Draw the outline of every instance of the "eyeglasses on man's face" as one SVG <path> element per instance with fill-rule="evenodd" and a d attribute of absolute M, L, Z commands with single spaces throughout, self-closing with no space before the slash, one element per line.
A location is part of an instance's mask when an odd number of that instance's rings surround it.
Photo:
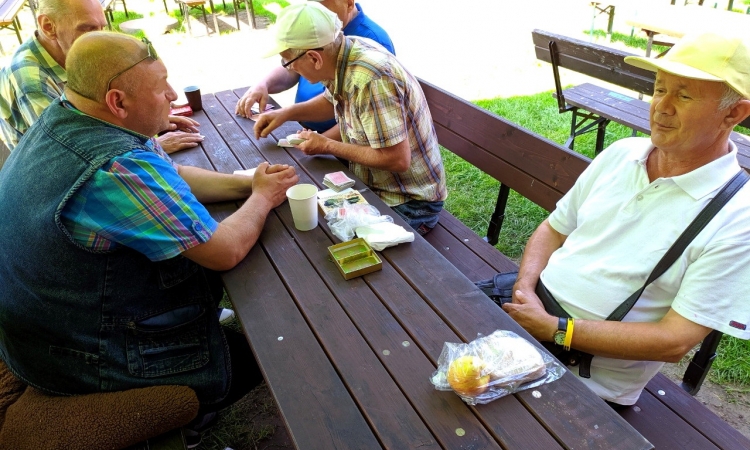
<path fill-rule="evenodd" d="M 282 56 L 281 63 L 282 67 L 286 69 L 288 69 L 290 65 L 307 54 L 310 51 L 321 51 L 324 49 L 322 48 L 315 48 L 317 49 L 312 49 L 306 50 L 296 57 L 287 62 Z"/>
<path fill-rule="evenodd" d="M 137 65 L 147 59 L 151 59 L 154 61 L 158 60 L 158 56 L 152 44 L 148 39 L 144 37 L 140 40 L 147 46 L 147 56 L 139 60 L 116 74 L 109 79 L 107 86 L 107 93 L 110 89 L 112 81 Z"/>

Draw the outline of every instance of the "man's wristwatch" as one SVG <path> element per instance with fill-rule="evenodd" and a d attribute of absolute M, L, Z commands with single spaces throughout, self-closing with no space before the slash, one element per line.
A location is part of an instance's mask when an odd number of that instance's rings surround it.
<path fill-rule="evenodd" d="M 558 320 L 558 327 L 557 331 L 553 334 L 553 340 L 556 345 L 563 346 L 565 342 L 566 333 L 567 333 L 568 322 L 567 318 L 560 317 Z"/>

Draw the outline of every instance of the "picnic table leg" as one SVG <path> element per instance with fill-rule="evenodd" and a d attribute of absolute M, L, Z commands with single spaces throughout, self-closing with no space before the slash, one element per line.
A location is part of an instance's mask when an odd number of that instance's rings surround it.
<path fill-rule="evenodd" d="M 615 8 L 614 4 L 609 6 L 609 11 L 608 28 L 607 30 L 608 42 L 611 42 L 613 30 L 613 22 L 615 14 Z"/>
<path fill-rule="evenodd" d="M 239 12 L 239 0 L 233 0 L 233 5 L 234 13 L 236 20 L 237 27 L 238 31 L 240 29 Z"/>
<path fill-rule="evenodd" d="M 23 41 L 21 36 L 20 33 L 21 26 L 17 16 L 15 17 L 14 17 L 13 21 L 15 24 L 14 28 L 19 42 L 19 44 L 23 44 Z"/>
<path fill-rule="evenodd" d="M 209 0 L 210 5 L 214 24 L 216 33 L 219 34 L 219 27 L 216 13 L 214 5 L 213 0 Z M 203 9 L 204 13 L 204 21 L 205 19 L 205 8 Z M 206 21 L 206 25 L 207 25 L 207 21 Z"/>
<path fill-rule="evenodd" d="M 254 7 L 252 3 L 252 0 L 244 0 L 247 13 L 248 22 L 251 23 L 253 29 L 256 29 L 255 17 L 254 12 Z"/>

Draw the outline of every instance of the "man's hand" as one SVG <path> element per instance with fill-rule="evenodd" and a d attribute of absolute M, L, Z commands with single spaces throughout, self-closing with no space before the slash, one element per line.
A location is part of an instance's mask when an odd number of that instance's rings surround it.
<path fill-rule="evenodd" d="M 181 150 L 198 146 L 203 140 L 204 136 L 193 132 L 173 131 L 175 132 L 170 132 L 156 138 L 157 141 L 166 153 L 172 153 Z"/>
<path fill-rule="evenodd" d="M 271 209 L 281 205 L 286 198 L 286 190 L 290 187 L 296 184 L 299 180 L 294 168 L 287 165 L 274 165 L 264 162 L 259 165 L 254 173 L 252 186 L 253 196 L 262 196 L 269 204 Z"/>
<path fill-rule="evenodd" d="M 268 100 L 269 94 L 268 90 L 264 84 L 258 84 L 248 89 L 242 97 L 237 103 L 235 113 L 240 116 L 248 118 L 253 115 L 251 108 L 254 104 L 259 104 L 259 112 L 264 112 Z"/>
<path fill-rule="evenodd" d="M 168 130 L 164 131 L 181 131 L 191 133 L 198 133 L 199 131 L 200 124 L 196 121 L 187 117 L 170 115 L 169 120 L 170 124 Z"/>
<path fill-rule="evenodd" d="M 305 129 L 296 133 L 302 138 L 306 140 L 295 146 L 297 148 L 307 155 L 327 154 L 326 147 L 327 143 L 330 139 L 316 132 Z"/>
<path fill-rule="evenodd" d="M 514 320 L 539 341 L 550 341 L 557 329 L 558 318 L 547 313 L 541 301 L 535 293 L 519 290 L 515 290 L 513 294 L 513 299 L 512 303 L 506 303 L 502 307 Z"/>
<path fill-rule="evenodd" d="M 280 109 L 269 111 L 262 114 L 258 117 L 254 126 L 254 132 L 256 138 L 266 137 L 275 129 L 284 124 L 287 120 L 285 107 Z"/>

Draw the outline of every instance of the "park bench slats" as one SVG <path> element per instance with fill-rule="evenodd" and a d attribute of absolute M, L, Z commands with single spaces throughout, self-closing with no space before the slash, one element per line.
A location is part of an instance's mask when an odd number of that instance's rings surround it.
<path fill-rule="evenodd" d="M 555 42 L 559 56 L 559 65 L 568 68 L 634 91 L 648 95 L 653 94 L 654 73 L 628 64 L 624 62 L 624 56 L 640 56 L 633 53 L 624 52 L 608 47 L 582 41 L 537 29 L 532 34 L 536 57 L 541 60 L 552 63 L 550 55 L 550 42 Z"/>
<path fill-rule="evenodd" d="M 658 374 L 649 383 L 646 388 L 647 391 L 685 421 L 693 425 L 696 429 L 716 446 L 726 449 L 750 449 L 750 440 L 734 428 L 727 427 L 725 422 L 713 414 L 706 414 L 700 402 L 681 389 L 675 390 L 669 388 L 675 384 L 662 374 Z M 659 391 L 663 391 L 667 395 L 662 395 Z"/>
<path fill-rule="evenodd" d="M 688 423 L 682 420 L 679 415 L 659 401 L 649 390 L 644 391 L 634 407 L 624 409 L 620 412 L 621 416 L 631 424 L 658 449 L 674 449 L 709 450 L 718 448 L 696 430 L 695 425 L 701 425 L 702 418 L 696 423 Z M 693 398 L 694 405 L 701 405 L 701 416 L 714 415 Z M 668 395 L 682 390 L 671 387 Z M 730 446 L 721 448 L 733 449 L 746 448 Z M 674 385 L 668 378 L 666 381 Z M 725 429 L 731 428 L 724 424 Z"/>
<path fill-rule="evenodd" d="M 650 134 L 649 117 L 649 103 L 631 96 L 589 83 L 563 89 L 558 68 L 563 67 L 631 90 L 643 94 L 652 95 L 655 73 L 629 65 L 623 61 L 625 57 L 638 55 L 537 29 L 531 32 L 537 58 L 552 64 L 556 93 L 560 113 L 571 112 L 571 135 L 567 144 L 572 150 L 575 137 L 585 132 L 586 126 L 593 126 L 597 118 L 611 120 L 646 134 Z M 750 142 L 747 136 L 733 131 L 731 138 L 738 147 L 738 158 L 742 167 L 750 171 Z M 604 133 L 608 122 L 602 122 L 598 128 L 597 141 L 595 150 L 598 154 L 603 149 Z M 740 125 L 746 127 L 750 127 L 750 118 L 746 118 Z M 588 120 L 580 120 L 587 115 L 578 110 L 589 112 L 593 114 Z"/>
<path fill-rule="evenodd" d="M 566 192 L 586 165 L 586 160 L 580 156 L 524 129 L 513 125 L 496 115 L 477 108 L 473 105 L 460 99 L 452 98 L 439 88 L 425 81 L 419 80 L 427 98 L 440 143 L 464 159 L 496 178 L 500 179 L 512 189 L 548 210 L 553 209 L 560 192 Z"/>
<path fill-rule="evenodd" d="M 594 111 L 599 115 L 618 123 L 625 124 L 645 134 L 650 134 L 649 115 L 649 103 L 632 97 L 611 91 L 605 88 L 589 83 L 585 83 L 565 90 L 565 102 L 588 111 Z"/>

